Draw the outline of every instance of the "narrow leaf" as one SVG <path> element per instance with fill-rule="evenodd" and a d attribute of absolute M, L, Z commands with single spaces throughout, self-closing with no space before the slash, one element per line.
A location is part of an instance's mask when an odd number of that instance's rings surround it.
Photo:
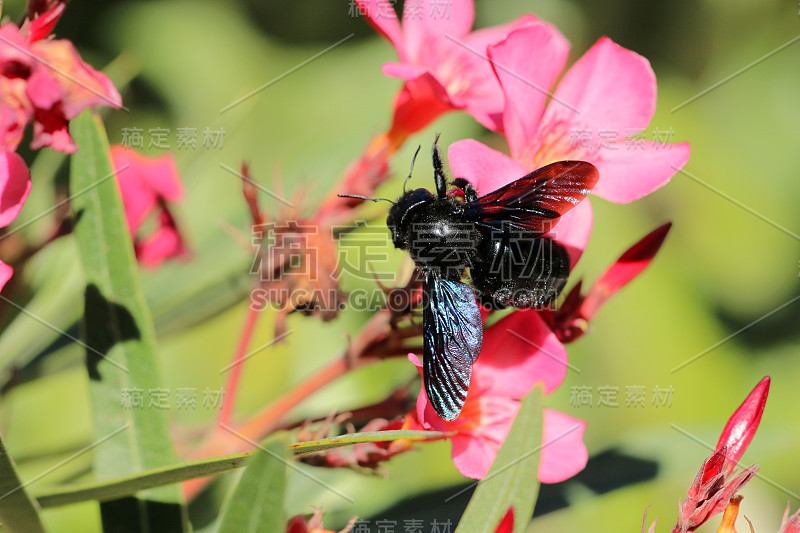
<path fill-rule="evenodd" d="M 239 481 L 228 495 L 221 511 L 218 532 L 223 533 L 272 533 L 285 530 L 286 524 L 283 507 L 286 487 L 287 450 L 285 436 L 259 447 L 254 456 L 249 462 Z"/>
<path fill-rule="evenodd" d="M 354 433 L 312 441 L 299 442 L 289 446 L 297 454 L 302 454 L 321 451 L 360 443 L 380 442 L 384 442 L 402 439 L 418 441 L 443 439 L 450 435 L 446 432 L 403 430 L 392 430 L 386 431 Z"/>
<path fill-rule="evenodd" d="M 16 466 L 6 447 L 4 438 L 0 434 L 0 524 L 0 528 L 4 531 L 24 533 L 44 533 L 44 529 L 39 516 L 39 507 L 29 496 L 24 485 L 19 478 Z"/>
<path fill-rule="evenodd" d="M 161 390 L 160 368 L 151 317 L 140 287 L 137 267 L 122 202 L 109 159 L 108 143 L 102 123 L 97 115 L 87 111 L 71 122 L 71 133 L 80 149 L 71 157 L 70 190 L 76 219 L 75 232 L 86 284 L 83 336 L 97 439 L 94 467 L 96 477 L 101 480 L 133 474 L 144 470 L 168 466 L 175 462 L 165 410 L 150 406 L 125 406 L 125 395 Z M 104 528 L 125 531 L 155 530 L 186 531 L 188 527 L 183 496 L 178 486 L 166 486 L 139 493 L 136 497 L 100 504 Z M 125 425 L 130 429 L 109 438 Z"/>
<path fill-rule="evenodd" d="M 152 488 L 181 482 L 191 479 L 215 475 L 243 467 L 253 451 L 181 463 L 167 467 L 149 470 L 141 473 L 106 481 L 64 486 L 41 492 L 34 496 L 42 508 L 53 507 L 91 500 L 106 501 L 126 496 L 130 496 L 140 491 Z"/>
<path fill-rule="evenodd" d="M 532 514 L 539 488 L 539 484 L 537 475 L 543 436 L 542 432 L 543 414 L 541 389 L 537 387 L 523 399 L 520 410 L 505 442 L 499 451 L 497 457 L 485 478 L 479 482 L 457 528 L 455 533 L 490 533 L 495 531 L 503 518 L 512 507 L 515 518 L 513 532 L 520 533 L 527 528 L 529 518 Z"/>

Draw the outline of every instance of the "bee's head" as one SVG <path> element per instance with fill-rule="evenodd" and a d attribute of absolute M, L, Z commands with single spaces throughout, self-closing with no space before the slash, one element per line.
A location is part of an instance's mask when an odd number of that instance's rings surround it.
<path fill-rule="evenodd" d="M 392 239 L 395 247 L 402 249 L 406 249 L 409 232 L 409 225 L 412 218 L 410 215 L 415 211 L 429 202 L 435 199 L 434 195 L 425 189 L 421 188 L 405 192 L 395 203 L 390 209 L 387 219 L 387 225 L 392 233 Z"/>

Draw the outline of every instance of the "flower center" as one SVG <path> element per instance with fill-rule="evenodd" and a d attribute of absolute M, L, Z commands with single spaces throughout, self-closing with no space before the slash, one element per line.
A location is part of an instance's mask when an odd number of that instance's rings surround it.
<path fill-rule="evenodd" d="M 592 130 L 577 127 L 574 122 L 568 122 L 564 120 L 553 120 L 542 125 L 536 143 L 528 148 L 522 158 L 523 162 L 531 169 L 535 169 L 557 161 L 566 160 L 592 160 L 596 155 L 598 150 Z"/>

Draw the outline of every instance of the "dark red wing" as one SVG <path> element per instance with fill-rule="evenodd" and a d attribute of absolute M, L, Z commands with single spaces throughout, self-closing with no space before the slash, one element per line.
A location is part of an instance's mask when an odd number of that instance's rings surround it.
<path fill-rule="evenodd" d="M 591 163 L 580 161 L 559 161 L 541 168 L 503 187 L 464 205 L 464 214 L 480 225 L 491 228 L 500 228 L 505 225 L 520 230 L 545 234 L 557 223 L 559 218 L 585 198 L 598 181 L 599 172 Z"/>

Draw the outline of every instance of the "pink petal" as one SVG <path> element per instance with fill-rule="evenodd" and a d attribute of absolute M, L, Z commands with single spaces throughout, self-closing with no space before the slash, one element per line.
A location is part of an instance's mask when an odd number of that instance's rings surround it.
<path fill-rule="evenodd" d="M 586 422 L 549 408 L 544 408 L 544 421 L 543 444 L 538 475 L 539 481 L 543 483 L 555 483 L 563 481 L 575 475 L 585 467 L 588 460 L 588 452 L 583 441 L 583 436 L 586 426 Z"/>
<path fill-rule="evenodd" d="M 13 268 L 6 264 L 0 261 L 0 291 L 4 286 L 9 281 L 13 274 Z"/>
<path fill-rule="evenodd" d="M 34 62 L 30 55 L 28 43 L 24 37 L 20 34 L 19 28 L 11 22 L 5 21 L 0 26 L 0 42 L 2 42 L 2 46 L 0 46 L 0 63 L 7 67 L 10 62 L 17 66 L 25 66 L 32 67 Z M 10 73 L 4 73 L 7 77 Z M 26 75 L 21 77 L 28 77 Z"/>
<path fill-rule="evenodd" d="M 122 104 L 120 95 L 107 76 L 95 70 L 81 59 L 71 42 L 64 40 L 45 40 L 31 44 L 32 51 L 58 82 L 62 89 L 63 95 L 63 112 L 67 120 L 74 118 L 84 109 L 91 106 L 103 105 L 119 108 Z"/>
<path fill-rule="evenodd" d="M 608 269 L 601 275 L 589 291 L 580 307 L 580 316 L 589 322 L 603 304 L 620 289 L 631 281 L 647 268 L 661 247 L 671 227 L 671 222 L 661 226 L 644 237 L 628 250 Z"/>
<path fill-rule="evenodd" d="M 571 264 L 573 268 L 580 258 L 588 243 L 593 225 L 593 212 L 589 199 L 585 199 L 574 208 L 561 217 L 558 223 L 548 236 L 555 239 L 566 248 L 570 256 Z"/>
<path fill-rule="evenodd" d="M 470 182 L 480 194 L 485 195 L 527 174 L 528 170 L 523 166 L 506 155 L 483 144 L 473 139 L 465 139 L 451 144 L 448 151 L 449 164 L 454 178 L 463 178 Z"/>
<path fill-rule="evenodd" d="M 157 157 L 146 157 L 129 148 L 114 144 L 110 149 L 110 154 L 116 168 L 129 166 L 137 173 L 136 178 L 138 182 L 146 186 L 148 190 L 168 201 L 173 202 L 180 200 L 183 195 L 183 189 L 174 155 L 170 153 Z"/>
<path fill-rule="evenodd" d="M 161 199 L 168 201 L 177 201 L 183 196 L 183 191 L 174 157 L 170 154 L 154 158 L 145 157 L 126 147 L 115 145 L 110 148 L 110 155 L 121 193 L 130 231 L 133 235 L 151 212 L 155 210 Z"/>
<path fill-rule="evenodd" d="M 538 313 L 533 310 L 517 310 L 486 329 L 481 354 L 473 366 L 476 380 L 488 375 L 492 377 L 490 388 L 485 394 L 501 395 L 518 399 L 524 397 L 538 382 L 543 384 L 545 394 L 550 394 L 563 382 L 567 369 L 567 353 L 565 349 Z"/>
<path fill-rule="evenodd" d="M 460 419 L 448 424 L 449 429 L 459 431 L 452 439 L 452 457 L 454 464 L 462 475 L 475 479 L 483 478 L 487 473 L 508 433 L 519 410 L 520 405 L 518 401 L 505 397 L 489 395 L 470 400 L 479 404 L 480 414 L 479 424 L 473 428 L 469 423 L 465 424 L 466 428 L 462 429 L 458 427 Z M 465 405 L 465 413 L 470 410 Z"/>
<path fill-rule="evenodd" d="M 18 216 L 31 189 L 31 182 L 30 173 L 22 157 L 14 152 L 0 151 L 0 227 L 8 226 Z"/>
<path fill-rule="evenodd" d="M 431 47 L 435 47 L 437 42 L 451 37 L 459 39 L 468 34 L 474 21 L 474 9 L 473 0 L 449 0 L 445 2 L 438 0 L 420 0 L 412 3 L 406 3 L 403 16 L 403 30 L 405 42 L 405 48 L 411 61 L 422 64 L 425 62 L 425 55 L 431 53 Z"/>
<path fill-rule="evenodd" d="M 384 75 L 405 80 L 411 80 L 420 76 L 428 71 L 423 67 L 404 63 L 388 62 L 382 65 L 382 71 Z"/>
<path fill-rule="evenodd" d="M 591 134 L 592 146 L 600 146 L 602 141 L 601 133 L 611 131 L 620 139 L 628 137 L 644 130 L 655 112 L 656 98 L 656 82 L 654 74 L 647 59 L 618 45 L 604 36 L 581 58 L 569 69 L 558 86 L 542 120 L 542 131 L 557 128 L 563 136 L 570 130 L 585 130 Z"/>
<path fill-rule="evenodd" d="M 61 87 L 56 78 L 52 76 L 52 71 L 44 67 L 38 67 L 29 78 L 26 93 L 32 104 L 37 108 L 48 110 L 58 103 L 64 96 Z"/>
<path fill-rule="evenodd" d="M 366 19 L 373 28 L 390 42 L 395 48 L 401 61 L 405 61 L 407 57 L 400 27 L 393 5 L 382 0 L 356 0 L 356 5 L 365 16 Z"/>
<path fill-rule="evenodd" d="M 487 54 L 487 48 L 491 45 L 497 44 L 508 37 L 511 32 L 540 22 L 538 18 L 530 14 L 526 14 L 511 22 L 506 24 L 484 28 L 472 32 L 463 39 L 464 43 L 474 50 L 478 51 L 483 54 Z"/>
<path fill-rule="evenodd" d="M 454 464 L 459 472 L 466 477 L 474 479 L 482 479 L 488 472 L 497 454 L 498 448 L 488 441 L 467 435 L 457 435 L 452 438 L 452 459 Z"/>
<path fill-rule="evenodd" d="M 503 131 L 504 94 L 488 59 L 488 47 L 505 39 L 509 33 L 517 29 L 536 23 L 537 19 L 531 15 L 526 15 L 508 24 L 482 29 L 465 36 L 462 40 L 449 39 L 441 43 L 445 56 L 438 64 L 437 71 L 441 77 L 449 76 L 447 86 L 452 86 L 456 94 L 451 94 L 451 98 L 460 105 L 481 124 L 493 131 Z"/>
<path fill-rule="evenodd" d="M 416 415 L 418 423 L 425 429 L 439 431 L 447 431 L 446 422 L 441 419 L 435 412 L 429 401 L 424 387 L 422 387 L 418 396 L 416 404 Z M 410 362 L 416 366 L 421 378 L 423 378 L 423 366 L 417 355 L 410 352 L 407 356 Z"/>
<path fill-rule="evenodd" d="M 186 256 L 187 252 L 180 234 L 176 226 L 165 224 L 148 237 L 142 242 L 137 244 L 135 248 L 137 260 L 144 266 L 150 268 L 156 268 L 164 261 L 168 259 L 177 258 Z"/>
<path fill-rule="evenodd" d="M 645 140 L 637 140 L 637 145 L 620 142 L 600 150 L 598 159 L 594 163 L 600 171 L 600 179 L 593 191 L 596 195 L 613 202 L 622 203 L 631 202 L 649 194 L 667 183 L 675 173 L 687 163 L 691 149 L 689 143 L 668 144 L 664 145 Z"/>
<path fill-rule="evenodd" d="M 23 79 L 8 79 L 0 76 L 0 149 L 11 152 L 17 149 L 24 135 L 25 128 L 33 115 L 33 108 L 25 92 L 27 81 Z"/>
<path fill-rule="evenodd" d="M 527 153 L 535 143 L 545 103 L 554 82 L 563 69 L 569 53 L 569 43 L 555 28 L 547 24 L 539 22 L 514 31 L 502 42 L 489 48 L 488 54 L 505 95 L 504 128 L 512 156 L 519 161 L 532 160 L 533 154 Z"/>
<path fill-rule="evenodd" d="M 717 445 L 717 450 L 727 445 L 726 462 L 734 466 L 742 456 L 752 439 L 759 425 L 767 399 L 771 380 L 768 375 L 758 383 L 729 419 L 721 435 Z"/>

